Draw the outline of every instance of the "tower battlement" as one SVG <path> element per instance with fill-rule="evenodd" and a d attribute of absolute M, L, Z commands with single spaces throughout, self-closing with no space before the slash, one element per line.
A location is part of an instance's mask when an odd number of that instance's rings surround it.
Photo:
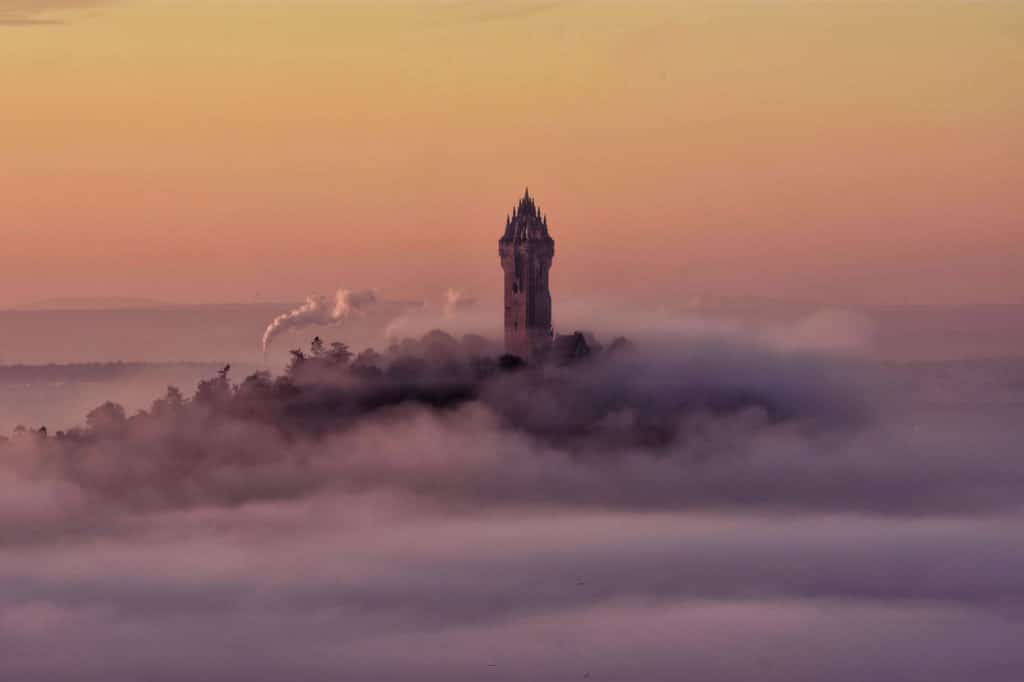
<path fill-rule="evenodd" d="M 552 342 L 552 304 L 548 276 L 554 255 L 554 240 L 549 236 L 547 220 L 527 190 L 506 221 L 505 234 L 499 239 L 499 253 L 504 274 L 504 324 L 506 352 L 533 362 L 547 354 Z"/>

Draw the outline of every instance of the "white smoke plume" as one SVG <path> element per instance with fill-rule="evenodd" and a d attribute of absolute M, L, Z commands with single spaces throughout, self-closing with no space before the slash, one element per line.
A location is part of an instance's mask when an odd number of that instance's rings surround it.
<path fill-rule="evenodd" d="M 317 325 L 327 325 L 336 324 L 355 315 L 362 315 L 377 302 L 376 291 L 370 290 L 353 292 L 345 289 L 339 289 L 333 298 L 325 296 L 310 296 L 302 306 L 276 317 L 268 326 L 263 335 L 262 347 L 265 354 L 272 341 L 281 334 L 287 331 Z"/>
<path fill-rule="evenodd" d="M 465 318 L 468 311 L 476 307 L 477 299 L 469 296 L 459 289 L 449 288 L 445 292 L 439 308 L 435 304 L 427 303 L 416 309 L 408 311 L 392 320 L 384 330 L 384 338 L 390 342 L 395 342 L 405 338 L 419 336 L 433 329 L 444 327 L 453 331 L 452 323 L 458 318 Z M 471 327 L 468 331 L 478 332 L 477 328 Z"/>
<path fill-rule="evenodd" d="M 446 319 L 452 319 L 462 310 L 473 307 L 476 303 L 476 299 L 468 296 L 463 291 L 450 288 L 445 292 L 445 301 L 443 307 L 443 314 Z"/>

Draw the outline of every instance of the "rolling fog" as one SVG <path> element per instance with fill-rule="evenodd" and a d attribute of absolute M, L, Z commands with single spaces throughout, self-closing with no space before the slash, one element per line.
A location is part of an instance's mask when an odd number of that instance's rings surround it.
<path fill-rule="evenodd" d="M 962 344 L 929 362 L 897 363 L 884 346 L 893 335 L 862 316 L 829 312 L 758 326 L 719 319 L 634 317 L 633 349 L 538 373 L 481 360 L 479 341 L 436 335 L 381 350 L 371 371 L 348 362 L 311 362 L 284 375 L 206 374 L 207 381 L 188 402 L 160 401 L 162 388 L 133 408 L 147 412 L 128 420 L 95 420 L 62 439 L 21 436 L 0 447 L 0 678 L 39 680 L 619 680 L 1019 680 L 1024 671 L 1024 551 L 1015 540 L 1024 530 L 1024 462 L 1021 458 L 1024 362 L 1008 353 L 977 353 L 1002 341 L 980 329 L 974 316 L 934 346 Z M 420 328 L 474 326 L 472 310 L 458 318 L 409 315 L 393 327 L 419 339 Z M 345 325 L 301 331 L 331 340 L 349 336 Z M 270 315 L 249 336 L 255 346 Z M 274 345 L 283 356 L 290 338 Z"/>

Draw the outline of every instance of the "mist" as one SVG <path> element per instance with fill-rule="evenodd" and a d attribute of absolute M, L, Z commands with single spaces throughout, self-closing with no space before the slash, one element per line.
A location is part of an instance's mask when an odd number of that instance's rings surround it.
<path fill-rule="evenodd" d="M 1019 676 L 1024 556 L 1010 539 L 1022 531 L 1024 366 L 1014 359 L 896 365 L 878 358 L 871 324 L 845 313 L 825 312 L 790 325 L 747 326 L 706 319 L 631 318 L 631 344 L 614 344 L 605 336 L 592 357 L 527 368 L 501 358 L 501 346 L 484 336 L 437 331 L 383 342 L 375 353 L 344 346 L 345 324 L 307 331 L 324 335 L 279 374 L 208 370 L 195 389 L 157 394 L 138 412 L 103 403 L 62 434 L 21 432 L 0 445 L 0 675 L 47 680 L 222 680 L 579 679 L 860 680 L 867 677 L 915 680 L 1015 680 Z M 448 300 L 408 312 L 406 330 L 436 320 L 470 324 L 477 308 L 467 303 L 449 318 Z M 41 646 L 60 640 L 60 651 L 40 658 Z"/>

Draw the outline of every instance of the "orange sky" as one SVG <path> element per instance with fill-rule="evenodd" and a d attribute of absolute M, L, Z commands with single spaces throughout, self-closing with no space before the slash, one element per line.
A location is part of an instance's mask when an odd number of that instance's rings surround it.
<path fill-rule="evenodd" d="M 836 303 L 1024 301 L 1024 2 L 750 0 L 744 2 L 463 0 L 100 2 L 0 0 L 0 235 L 3 239 L 0 306 L 64 296 L 139 296 L 175 301 L 290 300 L 340 287 L 379 287 L 388 297 L 434 297 L 451 285 L 483 297 L 498 296 L 500 277 L 496 248 L 506 214 L 527 183 L 549 215 L 557 251 L 552 277 L 555 296 L 607 295 L 666 303 L 697 292 L 811 299 Z"/>

